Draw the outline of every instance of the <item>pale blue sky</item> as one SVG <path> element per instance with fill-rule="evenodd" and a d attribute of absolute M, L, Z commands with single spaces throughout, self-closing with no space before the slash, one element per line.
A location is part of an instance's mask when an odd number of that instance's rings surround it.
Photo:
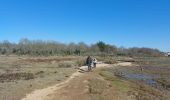
<path fill-rule="evenodd" d="M 170 43 L 170 36 L 170 0 L 0 0 L 0 41 L 7 40 L 14 42 L 18 42 L 22 38 L 27 38 L 32 40 L 36 39 L 49 40 L 53 40 L 65 43 L 74 42 L 80 42 L 82 41 L 88 44 L 94 43 L 101 40 L 107 43 L 117 45 L 115 46 L 134 47 L 146 47 L 157 48 L 164 51 L 170 51 L 170 45 L 167 44 Z"/>

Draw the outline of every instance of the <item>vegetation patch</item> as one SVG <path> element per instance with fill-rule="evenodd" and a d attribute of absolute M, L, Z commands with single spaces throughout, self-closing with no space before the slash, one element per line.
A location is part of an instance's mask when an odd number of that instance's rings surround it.
<path fill-rule="evenodd" d="M 26 62 L 37 63 L 42 63 L 40 62 L 46 63 L 57 62 L 66 61 L 70 61 L 77 60 L 77 58 L 73 57 L 39 57 L 35 58 L 30 58 L 22 60 L 19 60 L 22 62 Z M 19 63 L 20 63 L 20 62 L 19 62 Z"/>
<path fill-rule="evenodd" d="M 86 65 L 85 60 L 86 59 L 80 59 L 76 61 L 76 65 L 79 67 L 84 66 Z"/>
<path fill-rule="evenodd" d="M 115 79 L 114 74 L 115 73 L 113 73 L 106 69 L 107 70 L 102 70 L 99 74 L 105 78 L 106 80 L 110 80 L 111 81 Z"/>
<path fill-rule="evenodd" d="M 155 88 L 148 85 L 146 85 L 143 83 L 139 81 L 133 81 L 131 80 L 127 81 L 123 79 L 121 79 L 121 75 L 123 74 L 117 74 L 118 72 L 116 71 L 116 75 L 114 70 L 110 68 L 106 69 L 103 69 L 99 74 L 104 77 L 104 79 L 109 81 L 113 87 L 115 87 L 121 92 L 127 93 L 129 95 L 134 95 L 137 100 L 167 100 L 166 96 L 162 92 Z M 164 81 L 163 83 L 165 83 Z"/>
<path fill-rule="evenodd" d="M 107 83 L 99 79 L 95 79 L 97 78 L 93 79 L 90 79 L 89 82 L 89 92 L 92 94 L 100 94 L 104 92 L 104 89 L 105 91 L 108 87 L 107 88 Z"/>
<path fill-rule="evenodd" d="M 76 65 L 75 62 L 77 60 L 70 58 L 74 58 L 78 59 L 78 57 L 57 57 L 59 56 L 53 57 L 40 57 L 20 56 L 4 56 L 0 58 L 0 88 L 2 87 L 1 91 L 0 92 L 0 100 L 19 100 L 23 97 L 24 97 L 26 93 L 30 93 L 32 91 L 36 89 L 39 89 L 59 83 L 59 81 L 60 81 L 64 80 L 74 72 L 77 70 L 73 68 L 75 67 L 70 67 L 69 63 L 71 66 L 75 66 Z M 61 63 L 67 63 L 63 68 L 63 64 L 59 69 L 58 64 Z M 37 61 L 33 59 L 44 59 L 42 60 L 37 60 Z M 28 59 L 32 59 L 33 60 L 28 60 Z M 56 57 L 56 60 L 55 61 L 54 60 Z M 58 59 L 60 60 L 57 61 L 57 58 Z M 53 61 L 55 62 L 51 62 L 53 63 L 50 62 Z"/>
<path fill-rule="evenodd" d="M 128 92 L 130 89 L 129 83 L 124 81 L 125 80 L 116 79 L 112 81 L 112 84 L 116 87 L 118 87 L 116 88 L 122 92 Z"/>
<path fill-rule="evenodd" d="M 155 79 L 155 81 L 157 81 L 160 85 L 161 83 L 161 86 L 165 89 L 169 90 L 170 92 L 170 80 L 163 78 L 158 78 L 160 79 Z"/>
<path fill-rule="evenodd" d="M 34 74 L 36 75 L 43 74 L 45 72 L 43 71 L 38 71 L 38 72 Z"/>
<path fill-rule="evenodd" d="M 103 58 L 103 56 L 101 57 L 99 56 L 95 58 L 98 58 L 96 59 L 103 62 L 107 64 L 115 64 L 116 62 L 116 58 L 115 58 L 111 56 L 112 57 L 108 56 L 104 56 Z"/>
<path fill-rule="evenodd" d="M 68 68 L 72 67 L 72 65 L 68 63 L 59 63 L 58 66 L 60 68 Z"/>
<path fill-rule="evenodd" d="M 147 85 L 146 85 L 139 83 L 138 84 L 138 85 L 133 89 L 137 91 L 137 93 L 135 95 L 137 99 L 138 100 L 168 100 L 168 98 L 160 91 Z"/>
<path fill-rule="evenodd" d="M 119 79 L 120 78 L 115 77 L 114 71 L 112 69 L 108 68 L 109 69 L 102 70 L 99 74 L 105 78 L 103 79 L 105 79 L 109 81 L 110 81 L 113 86 L 117 87 L 117 89 L 123 92 L 128 92 L 129 91 L 129 87 L 128 83 L 123 80 Z"/>
<path fill-rule="evenodd" d="M 169 64 L 170 66 L 170 58 L 166 57 L 134 57 L 135 61 L 135 64 L 142 66 L 148 66 L 157 67 L 155 66 L 160 67 L 170 67 Z"/>
<path fill-rule="evenodd" d="M 0 77 L 0 81 L 2 82 L 6 81 L 9 82 L 7 81 L 20 80 L 27 80 L 34 79 L 34 74 L 32 73 L 28 73 L 22 72 L 24 73 L 9 73 L 1 74 Z"/>

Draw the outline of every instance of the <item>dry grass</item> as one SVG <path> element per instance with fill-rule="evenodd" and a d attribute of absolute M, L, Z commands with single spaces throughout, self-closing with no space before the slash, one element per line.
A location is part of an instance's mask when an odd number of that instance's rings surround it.
<path fill-rule="evenodd" d="M 77 59 L 76 63 L 78 67 L 80 67 L 86 65 L 85 63 L 86 59 L 84 58 L 82 58 L 78 60 Z"/>
<path fill-rule="evenodd" d="M 112 70 L 115 70 L 111 68 L 106 68 L 99 70 L 98 73 L 99 76 L 95 76 L 97 77 L 90 80 L 89 81 L 89 90 L 90 96 L 92 100 L 134 100 L 134 97 L 132 95 L 128 95 L 128 94 L 130 90 L 131 92 L 132 88 L 130 88 L 130 83 L 120 79 L 114 76 L 114 73 L 112 73 Z"/>
<path fill-rule="evenodd" d="M 112 57 L 96 57 L 98 61 L 102 61 L 107 64 L 115 64 L 116 63 L 116 59 Z"/>
<path fill-rule="evenodd" d="M 168 90 L 169 92 L 170 90 L 170 80 L 168 79 L 163 78 L 159 78 L 154 80 L 156 81 L 160 84 L 162 84 L 160 85 L 164 87 L 163 88 Z"/>
<path fill-rule="evenodd" d="M 0 80 L 2 83 L 5 82 L 10 82 L 16 80 L 27 80 L 34 79 L 34 75 L 31 73 L 24 73 L 20 72 L 22 73 L 5 73 L 0 75 Z"/>
<path fill-rule="evenodd" d="M 121 92 L 125 93 L 131 96 L 132 95 L 138 100 L 168 100 L 168 98 L 164 93 L 164 92 L 157 89 L 148 85 L 144 84 L 143 82 L 137 81 L 129 81 L 124 79 L 120 79 L 122 78 L 120 77 L 115 76 L 115 69 L 109 68 L 107 69 L 103 69 L 99 74 L 104 77 L 104 79 L 109 81 L 110 82 L 112 87 L 116 87 L 117 90 Z M 167 83 L 166 85 L 167 87 L 168 82 L 164 82 L 162 83 Z"/>
<path fill-rule="evenodd" d="M 138 92 L 135 94 L 135 95 L 137 99 L 138 100 L 168 100 L 168 97 L 167 99 L 163 92 L 160 91 L 154 88 L 147 85 L 142 84 L 140 83 L 136 83 L 139 85 L 134 86 L 134 90 Z"/>
<path fill-rule="evenodd" d="M 45 57 L 40 58 L 40 57 L 35 58 L 23 56 L 18 57 L 18 56 L 4 56 L 0 58 L 0 91 L 0 100 L 18 100 L 23 97 L 25 96 L 25 94 L 30 92 L 34 90 L 35 89 L 45 88 L 46 87 L 57 83 L 69 77 L 72 73 L 76 71 L 75 69 L 76 63 L 76 57 L 49 57 L 45 58 Z"/>
<path fill-rule="evenodd" d="M 99 79 L 92 79 L 90 80 L 89 81 L 89 92 L 92 94 L 102 94 L 104 91 L 105 90 L 108 88 L 108 84 L 106 82 Z"/>

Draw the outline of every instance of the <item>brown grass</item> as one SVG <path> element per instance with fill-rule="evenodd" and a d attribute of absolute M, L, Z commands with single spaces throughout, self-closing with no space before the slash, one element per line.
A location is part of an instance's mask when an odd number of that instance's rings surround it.
<path fill-rule="evenodd" d="M 105 90 L 109 87 L 107 86 L 108 84 L 106 82 L 99 79 L 90 79 L 89 82 L 89 92 L 92 94 L 100 94 L 104 92 L 104 90 Z"/>
<path fill-rule="evenodd" d="M 137 91 L 137 94 L 135 94 L 137 99 L 138 100 L 167 100 L 166 96 L 164 95 L 165 94 L 160 91 L 154 88 L 147 85 L 146 85 L 139 83 L 137 84 L 139 85 L 135 85 L 137 86 L 133 89 Z"/>
<path fill-rule="evenodd" d="M 75 65 L 76 67 L 76 57 L 45 57 L 39 57 L 35 58 L 22 56 L 18 57 L 19 56 L 9 56 L 7 57 L 5 56 L 0 58 L 0 90 L 1 88 L 0 95 L 0 100 L 19 100 L 27 94 L 35 89 L 45 88 L 46 87 L 57 83 L 69 77 L 72 73 L 76 71 L 74 68 Z M 65 61 L 65 60 L 69 60 L 70 61 Z"/>
<path fill-rule="evenodd" d="M 5 73 L 0 75 L 0 81 L 3 82 L 8 82 L 16 80 L 27 80 L 34 79 L 34 77 L 35 77 L 33 73 L 28 73 L 22 72 L 20 73 Z"/>

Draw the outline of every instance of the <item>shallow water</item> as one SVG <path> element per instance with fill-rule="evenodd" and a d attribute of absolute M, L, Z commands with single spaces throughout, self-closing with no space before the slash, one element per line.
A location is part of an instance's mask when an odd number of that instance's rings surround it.
<path fill-rule="evenodd" d="M 157 82 L 152 79 L 157 78 L 154 76 L 144 74 L 132 73 L 123 73 L 123 77 L 129 79 L 136 80 L 143 81 L 147 84 L 149 85 L 153 85 L 152 86 L 157 84 Z"/>

